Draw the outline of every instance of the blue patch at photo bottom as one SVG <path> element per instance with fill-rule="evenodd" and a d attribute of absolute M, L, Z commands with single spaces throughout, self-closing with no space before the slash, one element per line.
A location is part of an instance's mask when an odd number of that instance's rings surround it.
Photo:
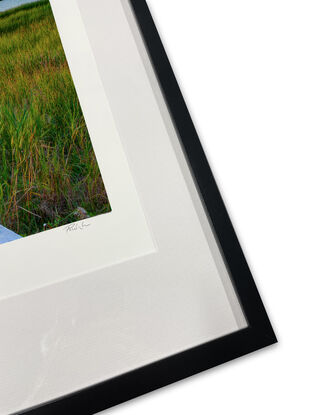
<path fill-rule="evenodd" d="M 0 225 L 0 244 L 1 244 L 13 241 L 22 238 L 21 236 Z"/>

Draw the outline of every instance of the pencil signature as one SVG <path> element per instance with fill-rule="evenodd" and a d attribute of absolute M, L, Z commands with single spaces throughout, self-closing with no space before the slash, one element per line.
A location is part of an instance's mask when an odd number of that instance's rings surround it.
<path fill-rule="evenodd" d="M 65 227 L 65 230 L 67 233 L 77 231 L 82 231 L 92 225 L 83 221 L 84 222 L 79 222 L 70 224 Z"/>

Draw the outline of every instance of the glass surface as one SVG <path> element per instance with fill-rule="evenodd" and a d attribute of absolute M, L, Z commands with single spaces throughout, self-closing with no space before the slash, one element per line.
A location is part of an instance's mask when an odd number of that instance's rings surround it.
<path fill-rule="evenodd" d="M 86 233 L 73 233 L 66 236 L 66 242 L 57 238 L 60 253 L 67 249 L 71 259 L 62 262 L 61 272 L 64 278 L 42 286 L 36 281 L 30 290 L 21 289 L 20 274 L 5 276 L 13 267 L 8 263 L 0 288 L 0 323 L 2 338 L 0 345 L 0 370 L 0 412 L 13 413 L 53 400 L 204 343 L 237 331 L 246 326 L 245 319 L 185 158 L 130 6 L 126 0 L 50 0 L 77 91 L 88 126 L 103 122 L 105 134 L 100 135 L 94 146 L 97 157 L 107 156 L 102 146 L 110 138 L 104 177 L 113 211 L 102 218 L 113 218 L 117 211 L 127 212 L 118 229 L 104 227 L 107 223 L 97 223 L 98 237 L 85 243 Z M 23 265 L 23 280 L 34 278 L 32 270 L 33 262 L 41 260 L 41 266 L 37 273 L 37 279 L 45 278 L 57 257 L 45 259 L 41 252 Z M 114 262 L 98 261 L 98 267 L 87 269 L 97 256 L 103 259 L 111 250 L 119 260 Z M 123 152 L 113 152 L 119 145 L 125 155 L 128 169 L 118 169 Z M 142 230 L 128 213 L 137 211 L 139 220 L 144 219 Z M 125 178 L 133 177 L 133 182 L 123 181 L 122 193 L 117 179 L 123 171 Z M 140 204 L 136 198 L 128 198 L 128 189 L 133 185 Z M 72 267 L 83 268 L 84 272 L 72 273 Z M 85 249 L 73 254 L 79 245 Z M 81 86 L 81 78 L 88 81 Z M 131 232 L 124 232 L 127 224 Z M 123 253 L 132 249 L 130 256 Z M 104 107 L 103 115 L 97 111 Z M 4 248 L 15 245 L 5 243 Z M 142 244 L 134 247 L 139 239 Z M 84 59 L 86 49 L 88 60 Z"/>

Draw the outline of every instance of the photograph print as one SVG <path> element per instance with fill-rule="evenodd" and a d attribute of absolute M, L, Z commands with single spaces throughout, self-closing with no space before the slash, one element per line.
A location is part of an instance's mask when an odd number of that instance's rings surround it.
<path fill-rule="evenodd" d="M 110 212 L 111 208 L 81 108 L 56 25 L 49 0 L 0 0 L 0 244 L 5 243 L 92 217 Z"/>

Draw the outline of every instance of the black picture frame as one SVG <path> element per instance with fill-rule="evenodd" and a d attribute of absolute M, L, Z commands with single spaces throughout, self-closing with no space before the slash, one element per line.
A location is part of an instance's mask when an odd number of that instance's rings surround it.
<path fill-rule="evenodd" d="M 207 212 L 213 227 L 243 310 L 248 323 L 247 327 L 229 335 L 217 339 L 125 374 L 32 409 L 22 412 L 22 414 L 35 415 L 64 414 L 91 415 L 188 377 L 262 348 L 277 342 L 277 340 L 252 276 L 209 165 L 193 123 L 155 25 L 147 4 L 145 0 L 129 0 L 131 5 L 165 99 L 199 190 Z"/>

